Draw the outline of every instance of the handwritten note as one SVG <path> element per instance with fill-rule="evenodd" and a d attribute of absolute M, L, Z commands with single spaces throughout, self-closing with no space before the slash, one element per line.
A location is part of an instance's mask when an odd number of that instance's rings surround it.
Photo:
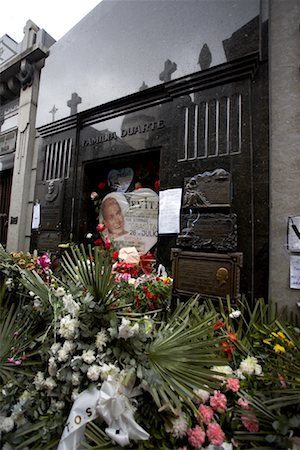
<path fill-rule="evenodd" d="M 290 258 L 290 288 L 293 289 L 300 289 L 300 255 L 291 255 Z"/>

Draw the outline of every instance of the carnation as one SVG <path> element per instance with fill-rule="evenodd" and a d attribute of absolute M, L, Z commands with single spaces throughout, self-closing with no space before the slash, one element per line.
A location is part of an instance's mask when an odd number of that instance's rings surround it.
<path fill-rule="evenodd" d="M 101 379 L 103 380 L 105 380 L 109 377 L 107 376 L 111 376 L 114 378 L 120 371 L 120 369 L 116 366 L 114 364 L 108 363 L 110 364 L 104 364 L 100 367 L 101 375 Z"/>
<path fill-rule="evenodd" d="M 201 404 L 198 410 L 202 417 L 204 423 L 207 425 L 211 422 L 212 418 L 213 418 L 214 412 L 211 407 Z"/>
<path fill-rule="evenodd" d="M 76 318 L 78 315 L 80 309 L 80 305 L 76 303 L 73 299 L 71 294 L 67 294 L 69 295 L 64 295 L 63 298 L 64 310 L 74 318 Z"/>
<path fill-rule="evenodd" d="M 233 373 L 233 369 L 228 365 L 225 365 L 221 366 L 215 366 L 211 367 L 211 369 L 212 371 L 220 373 L 220 375 L 221 376 L 215 375 L 215 378 L 220 379 L 218 380 L 224 381 L 225 378 L 227 378 L 221 375 L 221 374 L 228 375 L 232 375 Z"/>
<path fill-rule="evenodd" d="M 242 422 L 245 428 L 250 432 L 258 432 L 259 430 L 259 423 L 257 418 L 253 411 L 251 411 L 241 417 Z"/>
<path fill-rule="evenodd" d="M 92 381 L 97 381 L 99 378 L 101 371 L 101 367 L 97 365 L 93 364 L 94 365 L 90 366 L 87 372 L 87 377 Z"/>
<path fill-rule="evenodd" d="M 122 322 L 120 326 L 119 327 L 119 333 L 118 337 L 127 340 L 127 339 L 132 337 L 138 333 L 139 331 L 139 325 L 140 324 L 136 323 L 132 326 L 130 320 L 123 318 L 122 317 Z"/>
<path fill-rule="evenodd" d="M 54 291 L 54 295 L 57 297 L 63 297 L 65 294 L 66 293 L 64 288 L 63 287 L 59 287 L 55 290 Z"/>
<path fill-rule="evenodd" d="M 75 337 L 79 324 L 78 320 L 73 318 L 72 319 L 70 315 L 67 315 L 61 319 L 60 324 L 59 333 L 63 338 L 68 339 L 72 339 Z"/>
<path fill-rule="evenodd" d="M 56 383 L 52 377 L 47 377 L 44 382 L 44 387 L 49 391 L 51 391 L 57 386 Z"/>
<path fill-rule="evenodd" d="M 203 429 L 198 425 L 197 424 L 194 428 L 190 429 L 187 431 L 188 441 L 190 445 L 196 449 L 200 449 L 203 444 L 205 440 L 205 433 Z"/>
<path fill-rule="evenodd" d="M 239 398 L 237 404 L 238 402 L 238 404 L 242 409 L 249 410 L 251 409 L 251 407 L 247 399 L 241 398 Z"/>
<path fill-rule="evenodd" d="M 227 390 L 231 390 L 233 392 L 238 392 L 240 388 L 240 383 L 238 379 L 236 378 L 229 378 L 227 381 L 226 386 Z"/>
<path fill-rule="evenodd" d="M 50 348 L 50 352 L 54 355 L 56 354 L 61 347 L 61 344 L 59 343 L 54 343 Z"/>
<path fill-rule="evenodd" d="M 207 428 L 207 436 L 211 444 L 215 445 L 216 446 L 221 446 L 223 443 L 225 436 L 224 432 L 222 430 L 221 426 L 217 423 L 210 423 Z"/>
<path fill-rule="evenodd" d="M 51 376 L 55 376 L 57 372 L 57 365 L 55 361 L 55 359 L 53 356 L 49 358 L 48 365 L 48 371 L 50 375 Z"/>
<path fill-rule="evenodd" d="M 97 334 L 95 343 L 96 347 L 99 351 L 103 351 L 103 347 L 105 347 L 107 343 L 109 338 L 105 330 L 106 329 L 101 329 Z"/>
<path fill-rule="evenodd" d="M 72 341 L 66 340 L 63 345 L 63 346 L 58 352 L 58 361 L 63 362 L 67 361 L 68 358 L 70 354 L 72 354 L 76 347 L 76 343 L 75 345 Z"/>
<path fill-rule="evenodd" d="M 0 431 L 9 432 L 13 430 L 15 423 L 14 425 L 14 421 L 12 417 L 6 417 L 1 421 L 0 426 Z"/>
<path fill-rule="evenodd" d="M 253 375 L 253 374 L 257 375 L 261 375 L 262 373 L 262 368 L 258 363 L 258 362 L 257 358 L 249 356 L 247 358 L 243 360 L 240 364 L 239 370 L 243 373 L 249 375 Z"/>
<path fill-rule="evenodd" d="M 94 362 L 96 358 L 95 357 L 94 350 L 88 349 L 90 350 L 84 351 L 83 350 L 82 357 L 83 361 L 87 363 L 88 364 L 90 364 Z"/>
<path fill-rule="evenodd" d="M 188 423 L 186 415 L 181 411 L 180 412 L 176 418 L 172 419 L 172 427 L 166 431 L 170 431 L 172 435 L 176 438 L 181 438 L 185 436 L 187 431 L 188 425 Z"/>
<path fill-rule="evenodd" d="M 220 413 L 225 411 L 227 406 L 227 400 L 226 396 L 219 391 L 214 391 L 214 395 L 210 397 L 210 406 L 212 407 L 214 411 L 220 412 Z"/>
<path fill-rule="evenodd" d="M 71 381 L 72 385 L 76 386 L 80 384 L 80 374 L 77 372 L 73 372 L 72 375 Z"/>

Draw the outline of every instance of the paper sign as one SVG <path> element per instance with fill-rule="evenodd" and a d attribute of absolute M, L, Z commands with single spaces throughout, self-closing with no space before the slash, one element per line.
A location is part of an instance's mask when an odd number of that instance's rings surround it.
<path fill-rule="evenodd" d="M 300 256 L 296 255 L 291 255 L 290 258 L 290 288 L 293 289 L 300 289 Z"/>
<path fill-rule="evenodd" d="M 33 208 L 32 228 L 33 229 L 38 229 L 40 225 L 40 204 L 38 203 L 36 203 Z"/>
<path fill-rule="evenodd" d="M 179 233 L 180 229 L 180 213 L 182 192 L 182 188 L 176 188 L 170 189 L 164 191 L 160 191 L 159 196 L 159 234 L 174 234 Z"/>

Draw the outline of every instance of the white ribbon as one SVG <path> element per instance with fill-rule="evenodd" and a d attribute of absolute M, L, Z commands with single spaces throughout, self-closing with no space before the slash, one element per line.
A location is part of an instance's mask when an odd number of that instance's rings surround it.
<path fill-rule="evenodd" d="M 133 415 L 133 410 L 127 396 L 122 391 L 122 386 L 116 383 L 111 377 L 103 383 L 100 391 L 95 387 L 81 393 L 74 403 L 71 410 L 57 450 L 82 450 L 80 442 L 84 434 L 86 424 L 99 416 L 104 419 L 108 426 L 105 430 L 106 434 L 114 441 L 123 447 L 129 444 L 130 440 L 145 440 L 149 439 L 149 434 L 135 422 Z"/>

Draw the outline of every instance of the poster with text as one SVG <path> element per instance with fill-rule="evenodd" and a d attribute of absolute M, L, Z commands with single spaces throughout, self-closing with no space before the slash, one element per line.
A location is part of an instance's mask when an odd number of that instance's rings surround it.
<path fill-rule="evenodd" d="M 159 197 L 153 190 L 146 188 L 141 188 L 134 191 L 124 193 L 116 192 L 106 195 L 103 199 L 101 206 L 99 219 L 106 227 L 105 233 L 113 240 L 117 248 L 128 247 L 136 247 L 140 255 L 144 255 L 154 247 L 157 242 L 158 226 Z"/>

